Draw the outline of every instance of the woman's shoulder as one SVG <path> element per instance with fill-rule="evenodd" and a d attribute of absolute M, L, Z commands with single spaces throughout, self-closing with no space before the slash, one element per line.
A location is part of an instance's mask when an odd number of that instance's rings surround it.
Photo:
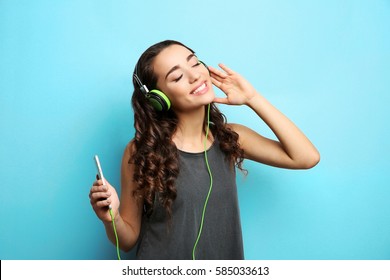
<path fill-rule="evenodd" d="M 238 140 L 241 146 L 242 144 L 243 146 L 243 142 L 260 137 L 262 137 L 257 132 L 250 128 L 244 125 L 235 123 L 227 123 L 226 126 L 231 130 L 238 134 Z"/>
<path fill-rule="evenodd" d="M 226 127 L 231 130 L 237 132 L 235 133 L 239 133 L 241 131 L 249 129 L 245 126 L 237 123 L 226 123 Z"/>
<path fill-rule="evenodd" d="M 125 158 L 129 159 L 134 155 L 136 150 L 135 146 L 135 142 L 133 138 L 132 140 L 130 140 L 127 144 L 124 149 L 123 156 Z"/>
<path fill-rule="evenodd" d="M 122 181 L 125 180 L 126 182 L 130 180 L 133 176 L 134 160 L 133 162 L 135 148 L 135 144 L 133 140 L 131 140 L 126 146 L 123 153 L 121 167 L 121 171 Z M 123 184 L 126 185 L 128 184 Z"/>
<path fill-rule="evenodd" d="M 130 140 L 127 144 L 125 148 L 125 151 L 133 151 L 135 148 L 135 140 L 134 138 Z"/>

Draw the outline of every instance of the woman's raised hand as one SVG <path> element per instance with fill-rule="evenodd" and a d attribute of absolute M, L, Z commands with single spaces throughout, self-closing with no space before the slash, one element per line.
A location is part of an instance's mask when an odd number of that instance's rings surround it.
<path fill-rule="evenodd" d="M 245 79 L 240 75 L 221 63 L 220 62 L 219 66 L 223 71 L 217 69 L 212 67 L 209 67 L 212 83 L 222 91 L 223 91 L 227 97 L 223 98 L 215 97 L 214 102 L 223 104 L 234 105 L 240 105 L 247 104 L 257 93 L 253 86 Z"/>

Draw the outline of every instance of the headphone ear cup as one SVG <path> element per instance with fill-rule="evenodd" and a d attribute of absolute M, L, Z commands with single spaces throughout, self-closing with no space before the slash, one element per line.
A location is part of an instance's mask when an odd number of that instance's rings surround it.
<path fill-rule="evenodd" d="M 158 111 L 167 111 L 170 109 L 171 105 L 171 103 L 169 99 L 162 91 L 155 89 L 153 89 L 146 94 L 146 97 L 151 105 Z"/>

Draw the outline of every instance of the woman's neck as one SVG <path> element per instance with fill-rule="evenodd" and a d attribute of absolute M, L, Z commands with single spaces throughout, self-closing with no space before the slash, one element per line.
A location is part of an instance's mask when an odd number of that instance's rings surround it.
<path fill-rule="evenodd" d="M 198 110 L 181 114 L 177 114 L 178 120 L 178 126 L 176 131 L 173 137 L 173 141 L 176 145 L 178 149 L 183 151 L 190 152 L 199 152 L 204 151 L 204 146 L 205 134 L 204 125 L 205 113 L 204 106 Z M 209 132 L 209 136 L 206 144 L 206 148 L 210 147 L 213 141 L 213 138 Z"/>

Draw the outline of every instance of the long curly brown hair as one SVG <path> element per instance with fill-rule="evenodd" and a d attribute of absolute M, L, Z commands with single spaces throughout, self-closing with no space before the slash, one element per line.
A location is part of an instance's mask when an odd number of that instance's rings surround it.
<path fill-rule="evenodd" d="M 169 110 L 165 112 L 158 112 L 147 100 L 144 93 L 141 92 L 140 87 L 133 78 L 134 90 L 132 98 L 132 104 L 134 112 L 134 118 L 135 136 L 133 140 L 135 147 L 135 151 L 128 163 L 134 163 L 134 175 L 133 179 L 138 185 L 138 189 L 135 190 L 134 195 L 143 199 L 147 214 L 151 214 L 156 197 L 165 209 L 170 219 L 172 214 L 172 205 L 177 195 L 175 185 L 175 181 L 179 174 L 180 170 L 177 148 L 172 140 L 173 135 L 176 131 L 178 122 L 177 116 L 173 110 Z M 238 143 L 238 134 L 230 129 L 226 124 L 226 117 L 219 110 L 213 102 L 210 108 L 210 122 L 214 124 L 209 127 L 212 134 L 218 140 L 221 150 L 226 154 L 226 159 L 231 163 L 232 167 L 236 166 L 242 170 L 243 152 Z M 142 82 L 150 89 L 156 89 L 157 78 L 153 70 L 153 63 L 156 56 L 167 47 L 175 44 L 183 46 L 194 53 L 191 49 L 179 42 L 171 40 L 167 40 L 158 43 L 150 47 L 142 54 L 137 63 L 134 71 Z M 207 106 L 205 106 L 205 116 L 204 127 L 206 130 L 207 124 Z"/>

